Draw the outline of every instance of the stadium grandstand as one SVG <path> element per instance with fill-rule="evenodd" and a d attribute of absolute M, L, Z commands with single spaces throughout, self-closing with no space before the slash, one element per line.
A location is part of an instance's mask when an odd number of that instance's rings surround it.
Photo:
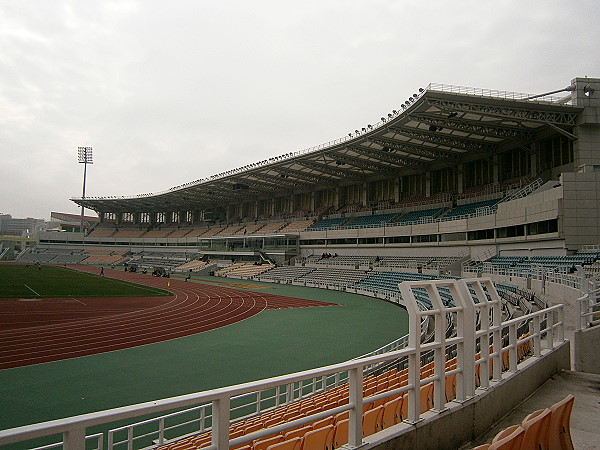
<path fill-rule="evenodd" d="M 568 369 L 599 382 L 600 363 L 593 349 L 600 336 L 598 281 L 600 249 L 600 78 L 575 78 L 562 89 L 547 94 L 528 94 L 437 84 L 421 88 L 392 111 L 334 141 L 274 157 L 186 183 L 163 192 L 126 196 L 72 198 L 73 203 L 97 212 L 99 221 L 88 233 L 40 232 L 38 244 L 16 260 L 29 263 L 88 264 L 156 269 L 185 282 L 196 274 L 349 292 L 401 304 L 409 313 L 409 333 L 387 346 L 350 361 L 271 378 L 0 432 L 0 445 L 61 433 L 67 448 L 85 448 L 86 428 L 118 421 L 127 424 L 103 434 L 88 435 L 88 446 L 112 448 L 320 449 L 345 448 L 470 448 L 494 438 L 498 441 L 530 439 L 535 448 L 546 448 L 550 439 L 566 448 L 591 436 L 568 431 L 573 398 L 567 395 L 539 404 L 532 400 L 528 414 L 541 409 L 537 415 L 518 417 L 509 413 L 558 373 Z M 488 435 L 502 417 L 512 417 L 520 426 Z M 551 437 L 528 433 L 538 414 Z M 576 391 L 575 406 L 585 398 L 571 377 L 567 388 Z M 574 420 L 587 414 L 573 410 Z"/>

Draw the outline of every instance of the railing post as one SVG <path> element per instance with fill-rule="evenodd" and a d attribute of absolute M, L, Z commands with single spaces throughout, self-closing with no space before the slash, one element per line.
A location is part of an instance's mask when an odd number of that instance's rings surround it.
<path fill-rule="evenodd" d="M 409 329 L 408 346 L 415 350 L 408 356 L 408 383 L 411 387 L 406 394 L 408 402 L 408 416 L 407 421 L 414 423 L 419 420 L 420 406 L 420 371 L 421 321 L 422 315 L 418 306 L 412 290 L 410 286 L 416 282 L 403 282 L 399 284 L 399 288 L 409 314 Z"/>
<path fill-rule="evenodd" d="M 462 342 L 457 345 L 457 361 L 461 370 L 457 375 L 457 381 L 456 385 L 457 391 L 457 400 L 463 401 L 475 395 L 475 361 L 476 347 L 475 343 L 476 339 L 475 331 L 476 321 L 475 306 L 467 285 L 463 280 L 457 281 L 458 300 L 463 309 L 457 313 L 457 336 L 462 338 Z"/>
<path fill-rule="evenodd" d="M 205 427 L 205 419 L 206 409 L 205 407 L 201 407 L 200 411 L 199 420 L 199 430 L 200 432 L 204 431 Z"/>
<path fill-rule="evenodd" d="M 541 357 L 541 318 L 539 314 L 534 316 L 532 323 L 533 323 L 533 349 L 535 357 Z"/>
<path fill-rule="evenodd" d="M 85 427 L 75 427 L 63 433 L 63 450 L 85 450 Z"/>
<path fill-rule="evenodd" d="M 159 431 L 158 442 L 159 444 L 163 444 L 164 442 L 164 419 L 162 416 L 159 420 Z"/>
<path fill-rule="evenodd" d="M 261 392 L 260 390 L 256 392 L 256 412 L 259 413 L 260 413 L 261 409 Z"/>
<path fill-rule="evenodd" d="M 558 341 L 562 343 L 565 340 L 564 335 L 564 306 L 560 306 L 557 312 L 558 321 L 559 325 L 558 330 Z"/>
<path fill-rule="evenodd" d="M 516 372 L 517 370 L 518 357 L 517 352 L 517 324 L 513 324 L 509 326 L 509 346 L 508 350 L 509 354 L 509 368 L 510 372 Z"/>
<path fill-rule="evenodd" d="M 547 329 L 546 338 L 546 348 L 550 350 L 554 348 L 554 338 L 556 332 L 554 328 L 555 322 L 554 318 L 555 314 L 554 311 L 548 311 L 546 314 Z"/>
<path fill-rule="evenodd" d="M 225 449 L 229 448 L 229 433 L 230 411 L 230 399 L 228 396 L 224 396 L 212 401 L 212 440 L 211 445 L 216 449 Z"/>
<path fill-rule="evenodd" d="M 361 367 L 350 369 L 348 374 L 349 378 L 349 402 L 355 406 L 349 411 L 348 443 L 350 447 L 359 447 L 362 443 L 362 422 L 363 400 L 363 368 Z"/>
<path fill-rule="evenodd" d="M 446 317 L 445 306 L 438 289 L 438 283 L 433 282 L 425 287 L 433 307 L 437 312 L 434 313 L 434 343 L 437 344 L 433 351 L 434 355 L 434 373 L 435 377 L 434 384 L 434 402 L 433 409 L 440 411 L 444 409 L 445 401 L 445 343 Z M 453 295 L 453 297 L 457 297 L 453 284 L 448 287 Z M 420 389 L 416 391 L 419 395 L 419 407 L 420 405 Z M 448 285 L 448 282 L 444 281 L 440 285 Z"/>

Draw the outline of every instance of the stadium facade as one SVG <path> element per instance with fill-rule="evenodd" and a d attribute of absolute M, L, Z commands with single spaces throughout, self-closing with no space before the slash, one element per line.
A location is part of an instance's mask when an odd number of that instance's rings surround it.
<path fill-rule="evenodd" d="M 285 263 L 295 257 L 328 252 L 343 255 L 428 255 L 479 258 L 483 255 L 567 255 L 600 242 L 600 96 L 600 79 L 576 78 L 563 89 L 550 94 L 534 95 L 433 84 L 421 89 L 393 111 L 335 141 L 250 164 L 157 193 L 131 196 L 72 198 L 77 204 L 96 211 L 102 223 L 86 238 L 86 244 L 135 249 L 195 252 L 231 259 L 250 258 L 261 251 L 277 263 Z M 41 237 L 41 243 L 82 242 L 81 235 L 59 237 L 48 232 Z"/>

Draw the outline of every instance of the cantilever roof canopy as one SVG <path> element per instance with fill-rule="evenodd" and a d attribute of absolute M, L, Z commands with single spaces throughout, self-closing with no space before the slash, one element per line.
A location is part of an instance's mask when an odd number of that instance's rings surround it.
<path fill-rule="evenodd" d="M 100 212 L 158 212 L 192 210 L 203 210 L 232 203 L 275 197 L 412 174 L 447 167 L 454 167 L 462 162 L 484 158 L 491 159 L 493 155 L 507 149 L 518 147 L 526 148 L 533 141 L 557 132 L 574 139 L 571 131 L 582 108 L 566 104 L 568 99 L 545 97 L 533 99 L 525 94 L 481 90 L 442 85 L 432 85 L 409 98 L 398 110 L 386 115 L 376 125 L 368 125 L 340 139 L 317 147 L 272 158 L 153 194 L 143 194 L 131 197 L 91 197 L 70 199 L 79 205 Z"/>

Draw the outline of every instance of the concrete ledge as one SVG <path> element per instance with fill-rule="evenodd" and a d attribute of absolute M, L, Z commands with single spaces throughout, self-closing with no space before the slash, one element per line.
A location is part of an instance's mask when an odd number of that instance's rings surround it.
<path fill-rule="evenodd" d="M 598 352 L 597 346 L 600 341 L 600 326 L 595 327 L 582 330 L 575 330 L 573 338 L 574 352 L 574 367 L 575 371 L 595 374 L 600 374 L 600 352 Z"/>
<path fill-rule="evenodd" d="M 424 450 L 456 449 L 482 434 L 541 386 L 547 379 L 563 370 L 570 369 L 570 343 L 566 341 L 550 351 L 544 351 L 541 358 L 528 358 L 520 364 L 516 372 L 497 382 L 490 382 L 490 388 L 477 390 L 475 396 L 463 403 L 450 402 L 445 410 L 438 413 L 429 411 L 423 415 L 422 420 L 415 424 L 402 423 L 365 438 L 365 445 L 360 448 L 390 450 L 400 448 L 417 448 Z"/>

